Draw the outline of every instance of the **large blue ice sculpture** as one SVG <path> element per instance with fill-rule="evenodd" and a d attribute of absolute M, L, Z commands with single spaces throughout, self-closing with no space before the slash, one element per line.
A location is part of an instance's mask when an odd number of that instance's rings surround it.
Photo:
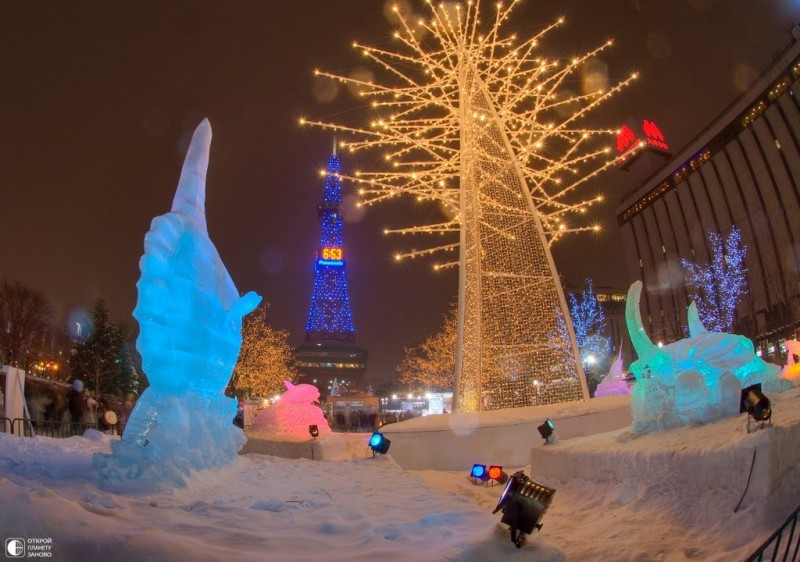
<path fill-rule="evenodd" d="M 639 308 L 642 283 L 636 280 L 628 291 L 626 307 L 626 321 L 632 343 L 639 358 L 629 366 L 637 381 L 631 395 L 632 429 L 634 433 L 644 433 L 671 427 L 707 422 L 739 413 L 741 389 L 759 382 L 765 392 L 781 392 L 792 385 L 779 377 L 781 367 L 765 362 L 755 354 L 752 342 L 744 336 L 725 333 L 707 332 L 700 320 L 694 302 L 689 306 L 687 317 L 690 336 L 663 347 L 655 346 L 644 331 Z"/>
<path fill-rule="evenodd" d="M 121 439 L 111 443 L 111 454 L 96 453 L 92 461 L 101 486 L 107 489 L 150 489 L 168 486 L 182 486 L 191 471 L 224 466 L 235 457 L 246 441 L 242 430 L 232 424 L 236 409 L 236 401 L 223 395 L 240 351 L 242 318 L 257 306 L 262 298 L 251 291 L 241 297 L 208 234 L 205 213 L 205 183 L 211 137 L 211 126 L 205 119 L 195 130 L 186 156 L 171 211 L 153 220 L 144 242 L 145 252 L 140 261 L 141 276 L 137 284 L 139 298 L 133 314 L 141 326 L 137 344 L 150 385 L 139 398 Z"/>

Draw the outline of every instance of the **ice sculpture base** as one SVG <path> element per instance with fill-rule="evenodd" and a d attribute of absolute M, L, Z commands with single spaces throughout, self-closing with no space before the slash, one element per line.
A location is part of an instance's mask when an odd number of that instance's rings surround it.
<path fill-rule="evenodd" d="M 135 412 L 121 439 L 111 444 L 111 454 L 97 453 L 92 460 L 100 487 L 111 491 L 154 490 L 167 487 L 184 486 L 191 471 L 222 467 L 236 457 L 246 441 L 243 431 L 232 424 L 236 409 L 236 401 L 223 395 L 209 397 L 190 392 L 180 396 L 159 392 L 151 387 L 145 390 L 136 405 Z"/>
<path fill-rule="evenodd" d="M 264 433 L 254 434 L 247 433 L 247 441 L 240 454 L 251 454 L 266 455 L 290 459 L 329 460 L 357 460 L 373 456 L 368 444 L 371 433 L 330 433 L 315 439 L 307 438 L 300 441 L 299 437 Z"/>

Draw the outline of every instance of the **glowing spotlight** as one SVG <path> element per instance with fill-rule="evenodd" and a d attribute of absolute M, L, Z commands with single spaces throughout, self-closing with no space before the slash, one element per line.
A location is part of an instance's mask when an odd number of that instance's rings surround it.
<path fill-rule="evenodd" d="M 486 482 L 489 478 L 487 470 L 486 465 L 480 464 L 474 464 L 470 473 L 470 477 L 476 485 L 480 483 Z"/>
<path fill-rule="evenodd" d="M 373 453 L 373 457 L 377 454 L 385 454 L 388 450 L 390 445 L 390 441 L 386 438 L 380 432 L 374 432 L 369 441 L 369 446 Z"/>
<path fill-rule="evenodd" d="M 554 432 L 555 425 L 548 417 L 543 424 L 537 427 L 537 429 L 542 437 L 546 443 L 550 443 L 550 439 Z"/>
<path fill-rule="evenodd" d="M 508 474 L 502 470 L 502 466 L 496 465 L 491 465 L 488 470 L 488 477 L 492 480 L 496 481 L 501 484 L 505 484 L 509 478 Z"/>

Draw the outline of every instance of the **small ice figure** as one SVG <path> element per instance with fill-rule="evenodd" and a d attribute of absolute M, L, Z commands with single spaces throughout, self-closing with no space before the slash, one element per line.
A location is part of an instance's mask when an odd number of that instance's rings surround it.
<path fill-rule="evenodd" d="M 598 385 L 595 391 L 595 397 L 611 396 L 616 395 L 628 395 L 632 392 L 625 379 L 624 374 L 621 344 L 620 350 L 617 358 L 611 367 L 608 373 Z"/>
<path fill-rule="evenodd" d="M 276 403 L 260 412 L 250 430 L 250 434 L 262 434 L 279 435 L 308 438 L 310 425 L 317 425 L 320 435 L 331 433 L 331 430 L 321 408 L 317 405 L 320 395 L 319 391 L 315 386 L 307 384 L 294 385 L 289 381 L 283 381 L 287 389 Z"/>
<path fill-rule="evenodd" d="M 230 423 L 236 411 L 236 401 L 223 395 L 241 348 L 241 319 L 257 306 L 262 298 L 253 292 L 240 295 L 208 234 L 205 213 L 205 183 L 211 137 L 210 124 L 204 119 L 193 135 L 170 212 L 154 219 L 145 238 L 145 252 L 140 261 L 141 275 L 138 284 L 138 302 L 133 314 L 141 326 L 137 344 L 150 385 L 138 400 L 120 441 L 112 442 L 110 455 L 99 453 L 94 456 L 93 463 L 101 485 L 108 489 L 138 488 L 143 489 L 185 484 L 185 477 L 193 470 L 220 467 L 235 458 L 245 441 L 244 432 Z"/>
<path fill-rule="evenodd" d="M 800 341 L 794 340 L 788 340 L 784 342 L 787 352 L 787 362 L 780 374 L 781 378 L 790 381 L 800 382 L 800 363 L 796 363 L 794 356 L 796 355 L 800 356 Z"/>

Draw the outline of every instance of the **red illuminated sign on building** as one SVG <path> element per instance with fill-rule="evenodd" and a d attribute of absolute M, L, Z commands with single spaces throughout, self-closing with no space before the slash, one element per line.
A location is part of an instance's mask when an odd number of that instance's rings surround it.
<path fill-rule="evenodd" d="M 618 152 L 623 153 L 635 146 L 636 142 L 636 135 L 629 127 L 623 126 L 617 136 L 616 144 Z"/>
<path fill-rule="evenodd" d="M 664 136 L 656 124 L 652 121 L 645 119 L 642 123 L 640 135 L 644 137 L 646 144 L 660 150 L 667 151 L 669 147 L 665 140 Z M 630 150 L 638 145 L 637 137 L 637 133 L 627 126 L 622 126 L 617 136 L 616 143 L 617 150 L 621 154 Z"/>
<path fill-rule="evenodd" d="M 666 151 L 669 147 L 665 140 L 664 136 L 656 124 L 651 121 L 645 119 L 643 122 L 642 127 L 647 144 L 657 148 Z"/>

